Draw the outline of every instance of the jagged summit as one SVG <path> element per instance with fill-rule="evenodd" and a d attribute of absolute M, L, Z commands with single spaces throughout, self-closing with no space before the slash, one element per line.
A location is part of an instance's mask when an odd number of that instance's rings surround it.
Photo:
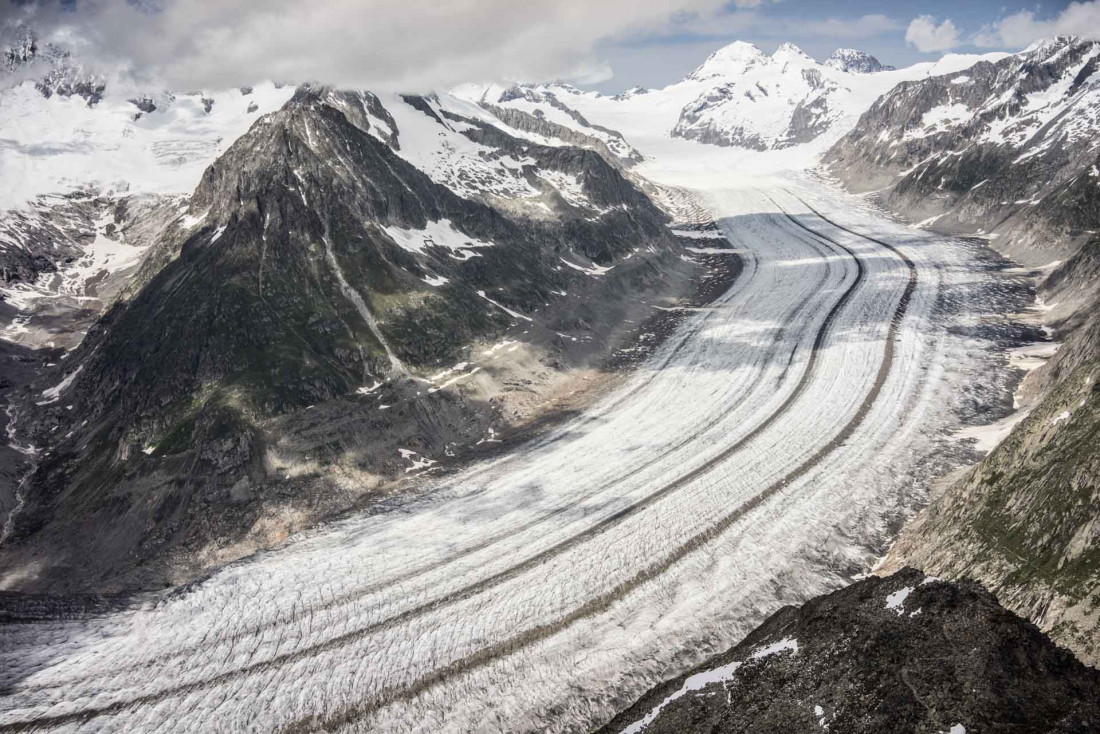
<path fill-rule="evenodd" d="M 70 52 L 54 44 L 40 41 L 33 29 L 22 23 L 0 26 L 0 70 L 10 75 L 20 74 L 15 81 L 33 80 L 36 88 L 44 97 L 49 98 L 55 94 L 65 97 L 76 95 L 84 98 L 90 106 L 99 102 L 106 88 L 106 80 L 100 75 L 92 73 L 73 60 Z"/>
<path fill-rule="evenodd" d="M 1020 53 L 1027 54 L 1041 51 L 1046 52 L 1064 47 L 1075 45 L 1083 41 L 1082 37 L 1078 35 L 1068 34 L 1063 34 L 1043 38 L 1036 40 Z"/>
<path fill-rule="evenodd" d="M 824 65 L 842 71 L 852 73 L 871 73 L 894 70 L 894 67 L 881 64 L 876 57 L 860 50 L 848 48 L 839 48 L 824 63 Z"/>

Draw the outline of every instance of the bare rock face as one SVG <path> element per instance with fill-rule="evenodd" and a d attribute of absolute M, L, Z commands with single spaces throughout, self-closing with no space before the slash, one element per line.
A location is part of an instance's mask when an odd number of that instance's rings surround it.
<path fill-rule="evenodd" d="M 157 110 L 157 106 L 154 100 L 150 96 L 143 95 L 143 96 L 129 100 L 137 109 L 144 113 L 151 113 Z"/>
<path fill-rule="evenodd" d="M 1100 729 L 1100 672 L 1087 667 L 1029 623 L 1000 607 L 995 598 L 975 583 L 944 583 L 911 568 L 887 578 L 872 577 L 798 607 L 782 608 L 735 647 L 690 672 L 657 686 L 599 731 L 603 734 L 791 733 L 829 731 L 862 734 L 889 732 L 1053 732 L 1082 734 Z"/>
<path fill-rule="evenodd" d="M 1038 287 L 1048 307 L 1043 318 L 1063 344 L 1055 356 L 1025 379 L 1018 394 L 1029 413 L 979 465 L 952 484 L 906 529 L 891 552 L 886 569 L 915 565 L 947 578 L 975 578 L 994 591 L 1007 607 L 1029 618 L 1091 664 L 1100 659 L 1100 597 L 1099 468 L 1094 447 L 1100 431 L 1096 385 L 1100 379 L 1100 262 L 1095 231 L 1100 227 L 1100 158 L 1094 145 L 1100 125 L 1100 42 L 1057 36 L 995 63 L 982 62 L 963 72 L 902 84 L 878 100 L 826 157 L 832 171 L 852 188 L 877 189 L 882 202 L 901 214 L 948 233 L 987 235 L 993 247 L 1028 266 L 1062 261 Z"/>
<path fill-rule="evenodd" d="M 823 64 L 845 72 L 863 74 L 894 70 L 895 67 L 881 64 L 877 58 L 865 52 L 848 48 L 842 48 L 836 50 Z"/>
<path fill-rule="evenodd" d="M 998 235 L 997 248 L 1024 264 L 1042 264 L 1070 256 L 1100 225 L 1099 155 L 1093 145 L 1100 118 L 1100 42 L 1060 36 L 995 63 L 981 62 L 966 71 L 900 84 L 878 100 L 860 119 L 856 127 L 827 153 L 825 160 L 832 172 L 856 190 L 879 190 L 886 205 L 914 220 L 933 220 L 935 228 L 952 233 Z"/>

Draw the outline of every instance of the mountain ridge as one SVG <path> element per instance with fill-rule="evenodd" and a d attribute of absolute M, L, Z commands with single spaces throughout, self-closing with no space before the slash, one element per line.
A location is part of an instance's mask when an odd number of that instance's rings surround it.
<path fill-rule="evenodd" d="M 48 450 L 23 489 L 26 502 L 10 523 L 4 552 L 10 563 L 46 546 L 71 549 L 55 560 L 52 583 L 101 583 L 99 574 L 128 569 L 144 584 L 219 540 L 248 538 L 268 505 L 292 505 L 301 517 L 324 517 L 358 499 L 342 493 L 298 507 L 327 480 L 317 464 L 345 466 L 363 494 L 406 473 L 405 450 L 424 468 L 461 453 L 510 424 L 512 409 L 531 414 L 530 398 L 561 383 L 575 366 L 605 358 L 629 337 L 622 322 L 651 312 L 637 297 L 689 295 L 688 275 L 706 261 L 686 258 L 663 213 L 594 150 L 540 145 L 446 108 L 433 98 L 387 98 L 302 86 L 280 111 L 263 116 L 207 170 L 188 203 L 180 237 L 163 239 L 128 297 L 108 310 L 65 363 L 47 371 L 21 399 L 18 435 Z M 495 341 L 522 335 L 526 344 L 516 355 L 476 356 Z M 328 429 L 306 418 L 314 411 L 346 413 Z M 474 197 L 463 156 L 485 171 Z M 543 384 L 510 396 L 512 381 L 531 383 L 535 374 Z M 120 531 L 96 534 L 83 529 L 90 523 Z M 133 570 L 134 555 L 147 566 Z"/>

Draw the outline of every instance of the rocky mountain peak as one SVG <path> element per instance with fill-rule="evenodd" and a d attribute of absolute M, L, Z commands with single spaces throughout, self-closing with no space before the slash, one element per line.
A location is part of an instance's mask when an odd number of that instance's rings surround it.
<path fill-rule="evenodd" d="M 881 64 L 877 58 L 870 54 L 856 49 L 846 48 L 839 48 L 823 63 L 826 66 L 850 73 L 871 73 L 894 70 L 894 67 Z"/>
<path fill-rule="evenodd" d="M 1022 53 L 1027 54 L 1041 54 L 1059 50 L 1063 48 L 1077 44 L 1085 40 L 1081 37 L 1076 35 L 1066 34 L 1047 37 L 1037 40 L 1027 47 Z"/>
<path fill-rule="evenodd" d="M 126 504 L 142 515 L 141 527 L 158 527 L 147 513 L 171 514 L 176 532 L 138 535 L 100 552 L 74 549 L 72 558 L 111 558 L 128 567 L 138 544 L 168 562 L 169 548 L 181 543 L 204 548 L 213 537 L 227 537 L 240 516 L 210 511 L 210 502 L 248 503 L 259 513 L 288 475 L 268 472 L 260 462 L 271 444 L 255 417 L 296 425 L 306 411 L 353 408 L 357 429 L 337 431 L 378 443 L 370 452 L 374 475 L 401 473 L 393 458 L 406 445 L 442 457 L 458 445 L 475 446 L 496 414 L 477 400 L 424 384 L 451 364 L 473 362 L 482 345 L 513 331 L 534 336 L 560 360 L 563 328 L 618 330 L 626 313 L 660 275 L 677 289 L 689 267 L 660 210 L 594 149 L 541 145 L 495 125 L 488 112 L 443 94 L 424 97 L 302 86 L 280 108 L 262 116 L 207 168 L 185 209 L 172 201 L 172 234 L 154 244 L 128 298 L 116 302 L 67 359 L 69 403 L 41 403 L 42 423 L 23 422 L 30 435 L 41 425 L 67 445 L 84 447 L 80 455 L 59 447 L 28 482 L 67 487 L 65 496 L 100 507 L 104 490 L 129 495 L 154 472 L 165 503 Z M 108 522 L 99 511 L 76 514 L 57 493 L 43 490 L 10 537 L 63 547 L 71 537 L 93 540 L 94 534 L 63 530 L 71 523 Z M 192 485 L 175 471 L 183 455 L 205 463 Z M 349 455 L 335 432 L 305 451 L 331 446 L 333 461 Z M 134 484 L 104 470 L 121 463 L 131 467 Z M 67 425 L 52 431 L 55 412 Z M 384 405 L 416 405 L 380 413 Z M 579 297 L 551 299 L 562 291 Z"/>

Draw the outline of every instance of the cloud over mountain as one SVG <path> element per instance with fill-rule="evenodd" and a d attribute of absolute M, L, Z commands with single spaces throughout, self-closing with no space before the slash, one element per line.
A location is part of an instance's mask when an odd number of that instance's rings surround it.
<path fill-rule="evenodd" d="M 45 37 L 64 41 L 84 59 L 177 89 L 231 86 L 265 78 L 295 82 L 313 79 L 337 85 L 412 90 L 441 86 L 468 79 L 597 79 L 610 73 L 592 50 L 597 42 L 617 33 L 639 31 L 664 24 L 673 13 L 708 14 L 722 7 L 722 0 L 668 0 L 656 3 L 609 0 L 596 4 L 582 0 L 565 0 L 549 3 L 516 3 L 509 0 L 472 0 L 450 3 L 411 3 L 404 0 L 324 0 L 307 3 L 285 0 L 256 3 L 249 0 L 161 0 L 141 2 L 122 0 L 79 0 L 75 2 L 19 2 L 4 8 L 4 22 L 24 21 Z"/>

